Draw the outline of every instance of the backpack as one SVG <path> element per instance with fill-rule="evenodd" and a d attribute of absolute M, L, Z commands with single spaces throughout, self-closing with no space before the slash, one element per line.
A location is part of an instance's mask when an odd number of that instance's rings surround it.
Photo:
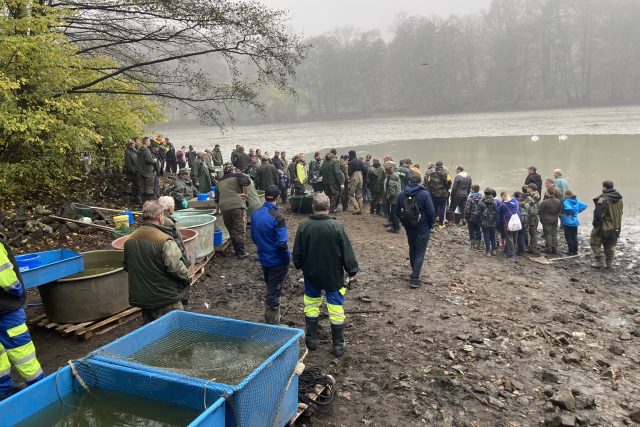
<path fill-rule="evenodd" d="M 511 217 L 507 225 L 507 227 L 508 231 L 512 232 L 516 232 L 522 230 L 522 224 L 519 216 L 517 212 L 516 213 L 512 213 L 509 208 L 509 207 L 505 205 L 506 209 L 510 212 L 511 216 Z"/>
<path fill-rule="evenodd" d="M 401 218 L 403 225 L 408 226 L 415 227 L 419 224 L 421 217 L 420 210 L 418 204 L 418 192 L 415 196 L 411 196 L 405 195 L 403 202 L 403 205 L 401 209 Z"/>

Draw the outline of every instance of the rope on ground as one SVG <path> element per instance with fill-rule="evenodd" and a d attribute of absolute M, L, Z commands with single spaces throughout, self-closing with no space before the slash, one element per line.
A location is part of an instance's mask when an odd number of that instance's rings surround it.
<path fill-rule="evenodd" d="M 331 406 L 335 400 L 336 395 L 335 384 L 335 380 L 329 376 L 324 374 L 322 368 L 318 367 L 312 367 L 304 370 L 299 379 L 299 391 L 298 398 L 299 402 L 307 404 L 311 408 L 320 413 L 326 413 L 331 410 Z M 315 401 L 309 398 L 307 394 L 312 393 L 316 394 L 316 386 L 325 386 L 325 392 L 318 394 Z"/>

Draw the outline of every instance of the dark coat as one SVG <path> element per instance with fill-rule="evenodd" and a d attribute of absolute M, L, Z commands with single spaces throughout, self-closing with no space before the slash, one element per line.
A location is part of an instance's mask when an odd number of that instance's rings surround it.
<path fill-rule="evenodd" d="M 321 173 L 323 180 L 324 185 L 342 185 L 344 182 L 344 176 L 342 173 L 340 165 L 340 161 L 331 154 L 327 154 L 321 168 Z"/>
<path fill-rule="evenodd" d="M 358 264 L 349 239 L 342 224 L 334 218 L 324 215 L 312 215 L 310 219 L 300 224 L 296 233 L 293 251 L 293 261 L 296 268 L 303 270 L 304 278 L 313 286 L 330 292 L 340 290 L 344 285 L 344 271 L 350 276 L 355 276 L 359 270 Z"/>
<path fill-rule="evenodd" d="M 498 218 L 498 207 L 495 198 L 491 195 L 485 195 L 483 199 L 478 203 L 476 210 L 476 222 L 479 223 L 482 228 L 495 228 Z"/>
<path fill-rule="evenodd" d="M 525 180 L 525 185 L 534 184 L 538 187 L 536 191 L 541 192 L 542 190 L 542 177 L 537 173 L 532 173 L 534 174 L 529 174 Z"/>
<path fill-rule="evenodd" d="M 278 171 L 274 165 L 268 163 L 264 163 L 258 168 L 255 180 L 256 187 L 260 190 L 265 191 L 269 186 L 274 185 L 279 186 L 279 175 Z"/>
<path fill-rule="evenodd" d="M 562 207 L 562 202 L 558 198 L 554 197 L 548 197 L 540 203 L 539 208 L 539 212 L 540 222 L 544 225 L 557 225 L 561 213 Z"/>
<path fill-rule="evenodd" d="M 125 173 L 129 176 L 135 176 L 138 172 L 138 165 L 137 161 L 138 153 L 134 148 L 127 148 L 125 152 Z"/>
<path fill-rule="evenodd" d="M 435 210 L 430 193 L 421 184 L 409 182 L 404 190 L 398 195 L 396 207 L 396 213 L 399 218 L 402 218 L 402 213 L 404 205 L 404 201 L 406 197 L 416 197 L 417 204 L 420 215 L 420 219 L 416 228 L 426 228 L 431 229 L 435 222 Z M 403 223 L 406 229 L 408 224 Z M 408 228 L 413 230 L 413 227 Z"/>

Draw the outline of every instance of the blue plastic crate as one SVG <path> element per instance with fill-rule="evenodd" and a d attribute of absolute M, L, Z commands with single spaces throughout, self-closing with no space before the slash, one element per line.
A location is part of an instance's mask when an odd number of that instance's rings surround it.
<path fill-rule="evenodd" d="M 29 255 L 38 255 L 38 266 L 21 272 L 24 287 L 28 289 L 59 280 L 84 271 L 84 256 L 68 249 L 60 249 L 51 251 L 37 252 Z M 19 261 L 21 254 L 15 257 Z"/>
<path fill-rule="evenodd" d="M 229 395 L 230 391 L 211 384 L 204 385 L 190 381 L 174 381 L 168 378 L 160 379 L 146 372 L 108 364 L 95 360 L 88 359 L 75 364 L 76 370 L 90 390 L 106 390 L 123 394 L 143 397 L 163 403 L 169 403 L 191 409 L 201 414 L 188 425 L 192 427 L 223 427 L 227 425 L 226 418 L 227 407 L 224 395 Z M 73 374 L 69 366 L 67 366 L 0 403 L 0 424 L 9 426 L 25 420 L 45 408 L 75 391 L 81 391 L 82 387 Z"/>
<path fill-rule="evenodd" d="M 159 378 L 170 378 L 177 381 L 195 382 L 202 385 L 213 384 L 221 388 L 228 388 L 233 391 L 232 402 L 228 405 L 227 424 L 246 427 L 283 426 L 291 420 L 297 411 L 298 380 L 294 373 L 299 359 L 300 341 L 304 334 L 302 330 L 223 318 L 181 311 L 174 311 L 157 320 L 91 353 L 95 359 L 147 372 Z M 233 338 L 255 340 L 277 344 L 278 348 L 265 361 L 238 384 L 224 384 L 188 376 L 182 374 L 140 363 L 132 359 L 138 352 L 176 330 L 181 330 L 220 335 Z"/>

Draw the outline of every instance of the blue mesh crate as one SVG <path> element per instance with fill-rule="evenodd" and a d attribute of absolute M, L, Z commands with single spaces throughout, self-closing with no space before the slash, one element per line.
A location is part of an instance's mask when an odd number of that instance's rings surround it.
<path fill-rule="evenodd" d="M 158 378 L 150 373 L 121 366 L 106 364 L 97 360 L 86 359 L 74 363 L 75 375 L 69 366 L 65 367 L 0 403 L 0 425 L 16 425 L 37 414 L 56 402 L 68 402 L 71 394 L 76 391 L 85 392 L 84 385 L 92 392 L 102 391 L 115 392 L 121 395 L 143 397 L 155 401 L 159 404 L 166 403 L 193 410 L 195 418 L 188 425 L 192 427 L 223 427 L 227 425 L 226 418 L 226 398 L 231 391 L 213 384 L 205 385 L 192 381 L 175 381 L 168 378 Z M 84 386 L 77 380 L 78 376 L 82 379 Z"/>
<path fill-rule="evenodd" d="M 59 280 L 84 271 L 84 256 L 68 249 L 60 249 L 16 256 L 16 260 L 20 266 L 21 274 L 23 281 L 23 286 L 28 289 Z M 28 267 L 21 266 L 21 260 L 26 257 L 37 256 L 30 261 Z"/>
<path fill-rule="evenodd" d="M 216 317 L 182 311 L 174 311 L 159 319 L 93 352 L 92 358 L 109 363 L 147 372 L 159 378 L 170 378 L 177 381 L 195 382 L 202 385 L 213 384 L 221 388 L 227 387 L 234 392 L 227 406 L 227 425 L 250 426 L 283 426 L 296 414 L 298 385 L 297 378 L 294 373 L 299 359 L 300 341 L 303 336 L 303 330 Z M 259 365 L 239 381 L 229 383 L 210 378 L 198 377 L 168 368 L 155 366 L 149 363 L 145 355 L 153 352 L 153 349 L 180 336 L 205 333 L 254 343 L 263 343 L 274 348 Z"/>

